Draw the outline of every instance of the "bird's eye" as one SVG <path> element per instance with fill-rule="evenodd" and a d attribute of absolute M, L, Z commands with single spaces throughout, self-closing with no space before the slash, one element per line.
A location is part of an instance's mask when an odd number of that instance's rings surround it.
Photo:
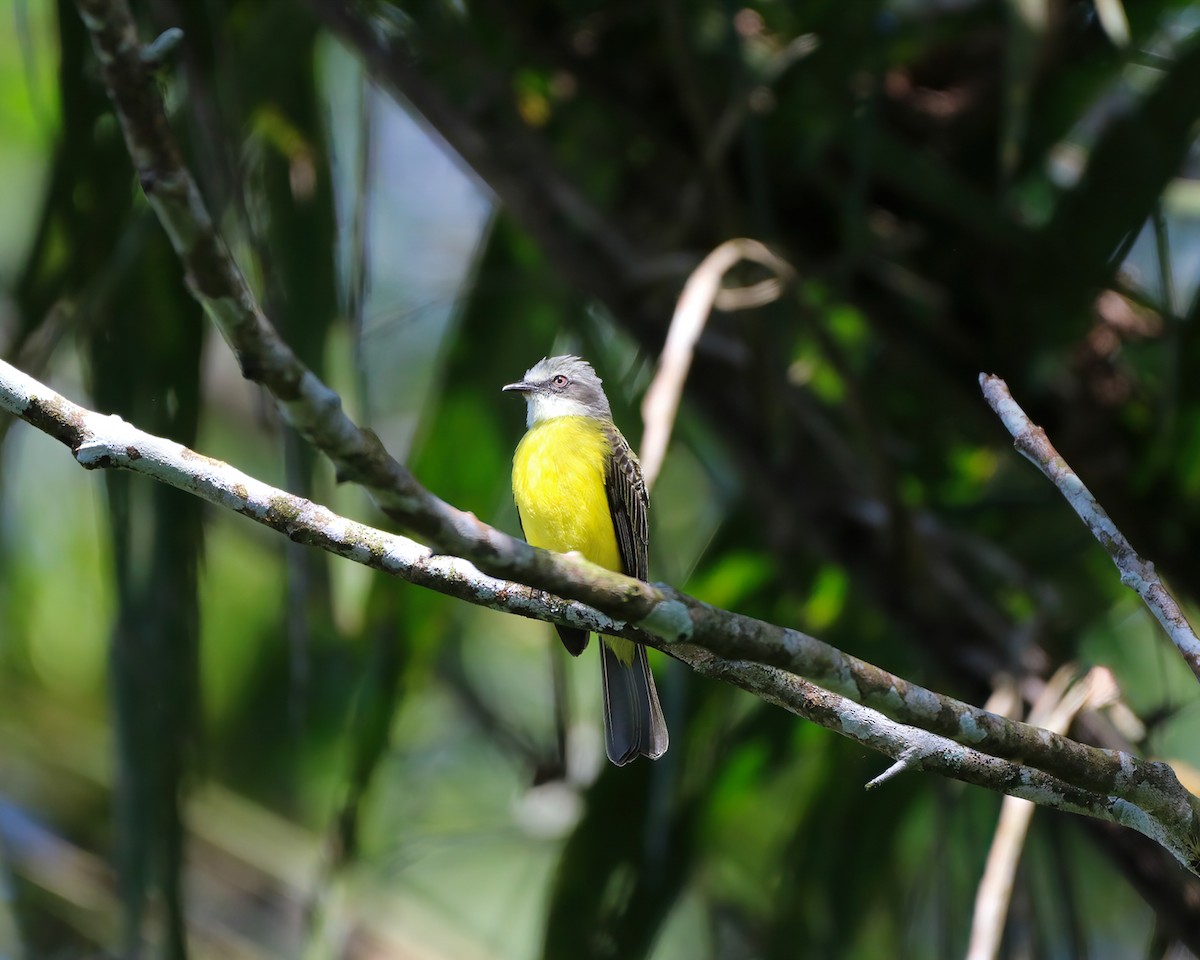
<path fill-rule="evenodd" d="M 565 375 L 559 374 L 552 379 L 552 384 L 556 387 L 560 388 L 564 387 L 569 383 L 568 379 Z"/>

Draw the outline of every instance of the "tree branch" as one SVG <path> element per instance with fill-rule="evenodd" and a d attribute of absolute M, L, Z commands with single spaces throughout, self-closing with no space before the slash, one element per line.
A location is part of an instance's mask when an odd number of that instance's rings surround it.
<path fill-rule="evenodd" d="M 1178 820 L 1162 818 L 1124 797 L 1101 794 L 1075 787 L 1050 773 L 985 753 L 983 741 L 977 750 L 921 729 L 896 722 L 875 711 L 776 668 L 754 662 L 715 659 L 691 664 L 702 674 L 729 682 L 785 709 L 897 760 L 904 768 L 932 772 L 1043 805 L 1128 826 L 1159 842 L 1192 872 L 1200 876 L 1200 835 L 1188 828 L 1181 832 Z"/>
<path fill-rule="evenodd" d="M 486 575 L 462 558 L 438 554 L 410 540 L 340 517 L 322 506 L 267 485 L 222 462 L 141 431 L 119 418 L 87 410 L 0 360 L 0 405 L 68 446 L 83 467 L 125 469 L 149 476 L 246 516 L 301 543 L 315 546 L 422 586 L 490 608 L 628 638 L 661 648 L 705 675 L 724 680 L 900 761 L 909 769 L 930 771 L 1062 809 L 1133 827 L 1161 844 L 1200 876 L 1194 838 L 1200 836 L 1200 808 L 1167 765 L 1092 747 L 985 712 L 916 686 L 803 634 L 705 605 L 664 585 L 649 586 L 587 563 L 580 557 L 539 552 L 475 520 L 496 547 L 535 555 L 527 570 L 546 564 L 580 590 L 580 583 L 603 601 L 600 610 L 530 590 L 525 586 Z M 601 611 L 620 607 L 623 597 L 644 588 L 660 599 L 640 625 L 614 618 Z M 853 692 L 864 704 L 799 677 L 798 672 L 825 678 L 831 687 Z M 522 560 L 509 556 L 504 563 L 522 570 Z M 681 633 L 693 642 L 676 642 Z"/>
<path fill-rule="evenodd" d="M 1032 463 L 1055 485 L 1112 559 L 1120 575 L 1121 582 L 1136 592 L 1163 627 L 1195 676 L 1200 680 L 1200 642 L 1179 605 L 1159 578 L 1153 564 L 1145 560 L 1138 554 L 1075 472 L 1053 446 L 1042 428 L 1034 424 L 1012 397 L 1006 383 L 999 377 L 980 373 L 979 381 L 985 398 L 1013 437 L 1015 448 Z"/>

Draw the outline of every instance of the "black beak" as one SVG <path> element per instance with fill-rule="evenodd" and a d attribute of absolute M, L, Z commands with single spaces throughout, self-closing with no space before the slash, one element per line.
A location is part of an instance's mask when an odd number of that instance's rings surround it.
<path fill-rule="evenodd" d="M 507 384 L 502 388 L 502 392 L 508 392 L 510 391 L 526 393 L 530 392 L 536 389 L 536 385 L 526 381 L 520 381 L 515 383 Z"/>

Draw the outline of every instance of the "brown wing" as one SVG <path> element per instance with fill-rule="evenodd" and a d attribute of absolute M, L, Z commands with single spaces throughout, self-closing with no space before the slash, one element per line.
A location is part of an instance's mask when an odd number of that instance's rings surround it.
<path fill-rule="evenodd" d="M 616 427 L 610 423 L 605 428 L 612 451 L 606 475 L 606 492 L 624 572 L 640 580 L 648 580 L 648 496 L 639 461 L 627 442 Z"/>
<path fill-rule="evenodd" d="M 613 764 L 624 765 L 640 754 L 656 760 L 667 750 L 669 737 L 644 647 L 636 645 L 632 662 L 623 661 L 606 640 L 601 644 L 605 718 L 606 751 Z M 608 423 L 606 431 L 612 452 L 606 475 L 606 492 L 624 572 L 641 580 L 648 579 L 648 496 L 639 461 L 616 427 Z"/>

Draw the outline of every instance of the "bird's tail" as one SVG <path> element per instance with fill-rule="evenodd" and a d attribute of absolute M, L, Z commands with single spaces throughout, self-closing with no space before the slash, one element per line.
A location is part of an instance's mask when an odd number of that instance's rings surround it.
<path fill-rule="evenodd" d="M 640 755 L 656 760 L 668 749 L 668 733 L 644 647 L 619 639 L 614 642 L 633 647 L 631 659 L 625 661 L 612 646 L 613 640 L 605 636 L 600 643 L 605 717 L 605 738 L 607 755 L 612 762 L 620 767 Z"/>

